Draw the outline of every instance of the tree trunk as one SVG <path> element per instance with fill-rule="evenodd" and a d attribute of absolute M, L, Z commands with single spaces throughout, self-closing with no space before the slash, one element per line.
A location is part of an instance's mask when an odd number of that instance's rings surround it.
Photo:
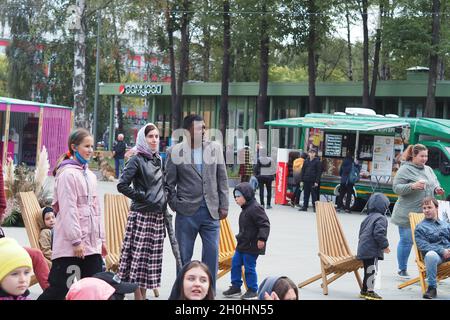
<path fill-rule="evenodd" d="M 209 24 L 210 23 L 204 22 L 203 25 L 203 50 L 202 54 L 203 66 L 203 81 L 207 82 L 209 81 L 210 71 L 210 63 L 211 41 L 211 28 Z M 211 10 L 209 2 L 209 0 L 203 0 L 204 6 L 204 11 L 207 12 Z"/>
<path fill-rule="evenodd" d="M 440 41 L 440 18 L 439 14 L 440 6 L 440 0 L 433 0 L 432 7 L 432 44 L 430 52 L 429 69 L 429 74 L 428 83 L 426 104 L 424 114 L 425 117 L 434 117 L 435 115 L 436 104 L 435 101 L 436 81 L 437 77 L 438 57 L 438 48 Z"/>
<path fill-rule="evenodd" d="M 382 80 L 390 80 L 391 78 L 391 72 L 389 62 L 389 50 L 387 49 L 383 46 L 381 50 L 382 54 L 382 62 L 380 78 Z M 387 17 L 392 18 L 394 14 L 394 5 L 391 5 L 390 1 L 386 1 L 388 2 L 385 2 L 385 8 L 386 8 L 384 12 L 386 18 Z"/>
<path fill-rule="evenodd" d="M 112 11 L 113 21 L 113 26 L 114 36 L 115 48 L 112 50 L 116 50 L 114 56 L 114 60 L 116 79 L 117 83 L 121 83 L 121 77 L 120 70 L 121 63 L 120 46 L 120 42 L 118 37 L 116 20 L 115 7 L 113 7 L 111 11 Z M 118 128 L 117 133 L 124 133 L 123 118 L 123 112 L 121 106 L 121 96 L 117 95 L 115 100 L 116 102 L 116 106 L 118 121 Z"/>
<path fill-rule="evenodd" d="M 377 30 L 376 31 L 376 37 L 374 57 L 373 67 L 372 74 L 372 79 L 370 93 L 370 107 L 374 109 L 376 108 L 376 104 L 375 101 L 377 81 L 379 76 L 379 71 L 380 51 L 381 47 L 382 25 L 382 19 L 384 10 L 382 1 L 379 6 L 380 13 L 379 11 L 380 17 L 380 25 L 379 25 Z"/>
<path fill-rule="evenodd" d="M 350 27 L 350 13 L 348 7 L 347 2 L 345 2 L 346 17 L 347 29 L 347 38 L 348 58 L 348 69 L 347 74 L 349 81 L 353 81 L 353 76 L 352 57 L 352 51 Z"/>
<path fill-rule="evenodd" d="M 73 84 L 74 98 L 74 127 L 77 128 L 81 127 L 91 130 L 91 127 L 87 117 L 86 84 L 85 74 L 86 64 L 86 34 L 84 17 L 86 8 L 85 4 L 85 0 L 77 0 L 76 2 L 81 18 L 80 28 L 75 30 L 74 68 Z"/>
<path fill-rule="evenodd" d="M 441 56 L 438 60 L 438 80 L 444 80 L 445 78 L 445 65 L 444 60 Z"/>
<path fill-rule="evenodd" d="M 223 61 L 222 78 L 221 95 L 221 99 L 219 123 L 219 128 L 222 134 L 224 140 L 224 144 L 229 142 L 225 141 L 226 137 L 226 130 L 228 123 L 228 95 L 230 72 L 230 48 L 231 44 L 230 37 L 231 28 L 230 15 L 229 13 L 230 9 L 230 5 L 229 0 L 223 0 L 223 11 L 224 9 L 223 18 L 224 27 L 223 34 Z"/>
<path fill-rule="evenodd" d="M 317 75 L 316 58 L 316 53 L 315 51 L 317 39 L 316 34 L 316 15 L 314 14 L 316 11 L 315 0 L 309 0 L 308 3 L 309 20 L 308 41 L 308 82 L 309 104 L 309 112 L 313 113 L 317 112 L 316 97 L 316 79 Z"/>
<path fill-rule="evenodd" d="M 173 41 L 174 24 L 171 9 L 169 5 L 166 9 L 166 25 L 168 36 L 168 45 L 169 57 L 171 80 L 171 104 L 172 118 L 173 128 L 177 128 L 180 123 L 180 115 L 176 111 L 176 99 L 177 95 L 176 84 L 175 56 L 174 51 L 174 39 Z"/>
<path fill-rule="evenodd" d="M 259 89 L 259 93 L 257 103 L 257 129 L 264 129 L 264 123 L 266 119 L 267 107 L 267 97 L 268 79 L 269 57 L 269 39 L 267 18 L 266 13 L 267 9 L 264 3 L 262 7 L 263 16 L 261 17 L 260 42 L 260 70 Z"/>
<path fill-rule="evenodd" d="M 362 0 L 362 9 L 363 31 L 363 97 L 362 102 L 363 108 L 370 108 L 369 93 L 369 49 L 368 26 L 368 17 L 367 13 L 368 7 L 368 0 Z"/>
<path fill-rule="evenodd" d="M 177 93 L 175 106 L 172 117 L 173 121 L 173 129 L 177 129 L 181 127 L 181 120 L 183 104 L 183 89 L 184 81 L 188 79 L 188 68 L 189 62 L 188 58 L 189 52 L 189 32 L 188 28 L 189 22 L 189 18 L 188 14 L 189 10 L 189 0 L 183 0 L 183 11 L 181 21 L 181 26 L 180 33 L 181 31 L 180 55 L 181 57 L 179 71 L 177 85 Z"/>
<path fill-rule="evenodd" d="M 383 57 L 381 69 L 380 79 L 383 80 L 390 80 L 391 78 L 390 68 L 389 63 L 389 54 L 387 50 L 383 49 L 382 50 L 382 57 Z"/>

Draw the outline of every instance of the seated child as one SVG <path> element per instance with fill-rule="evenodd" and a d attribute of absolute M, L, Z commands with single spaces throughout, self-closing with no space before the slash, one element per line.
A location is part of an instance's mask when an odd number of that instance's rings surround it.
<path fill-rule="evenodd" d="M 124 300 L 126 294 L 135 292 L 139 285 L 127 282 L 122 282 L 118 276 L 111 272 L 99 272 L 90 277 L 84 278 L 74 283 L 70 288 L 66 296 L 66 300 Z"/>
<path fill-rule="evenodd" d="M 32 262 L 30 257 L 26 250 L 21 246 L 14 239 L 5 237 L 0 239 L 0 300 L 30 300 L 27 297 L 29 294 L 28 288 L 30 284 L 32 268 Z"/>
<path fill-rule="evenodd" d="M 50 207 L 44 207 L 42 210 L 42 215 L 44 226 L 40 233 L 39 242 L 41 250 L 46 258 L 51 261 L 52 252 L 52 248 L 53 228 L 56 222 L 55 217 L 54 210 Z"/>

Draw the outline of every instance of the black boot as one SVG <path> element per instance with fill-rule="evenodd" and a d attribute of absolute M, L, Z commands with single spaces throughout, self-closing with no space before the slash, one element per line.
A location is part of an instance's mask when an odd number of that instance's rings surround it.
<path fill-rule="evenodd" d="M 427 291 L 426 292 L 423 296 L 423 298 L 427 299 L 431 299 L 436 298 L 437 294 L 437 289 L 434 287 L 428 287 Z"/>

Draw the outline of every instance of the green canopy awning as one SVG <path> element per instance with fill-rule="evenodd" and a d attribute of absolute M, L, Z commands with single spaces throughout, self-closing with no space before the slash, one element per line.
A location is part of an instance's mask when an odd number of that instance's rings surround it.
<path fill-rule="evenodd" d="M 291 118 L 276 120 L 265 122 L 265 125 L 273 127 L 311 128 L 324 129 L 340 131 L 370 131 L 403 126 L 410 125 L 405 121 L 387 121 L 384 119 L 381 121 L 362 119 L 346 119 L 342 117 L 319 118 L 307 117 L 302 117 L 298 118 Z"/>

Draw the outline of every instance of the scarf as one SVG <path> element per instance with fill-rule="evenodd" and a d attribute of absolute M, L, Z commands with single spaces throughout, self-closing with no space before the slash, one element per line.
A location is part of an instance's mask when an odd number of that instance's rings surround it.
<path fill-rule="evenodd" d="M 154 150 L 150 148 L 149 144 L 147 143 L 145 134 L 145 130 L 147 126 L 152 125 L 155 127 L 157 126 L 152 123 L 147 123 L 145 126 L 140 129 L 137 135 L 136 144 L 136 150 L 137 152 L 146 156 L 151 159 L 158 154 L 159 150 L 159 146 Z"/>

